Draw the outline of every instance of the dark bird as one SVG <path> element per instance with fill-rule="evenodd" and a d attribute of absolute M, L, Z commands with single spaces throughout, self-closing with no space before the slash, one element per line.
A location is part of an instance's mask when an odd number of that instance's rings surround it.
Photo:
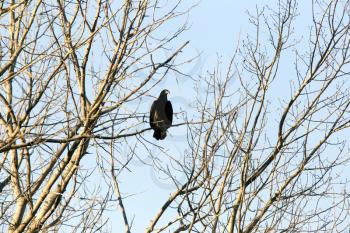
<path fill-rule="evenodd" d="M 168 101 L 167 96 L 170 92 L 169 91 L 165 89 L 160 94 L 157 100 L 154 101 L 151 107 L 150 114 L 150 125 L 151 127 L 154 131 L 153 137 L 157 139 L 158 140 L 163 140 L 166 136 L 166 132 L 168 128 L 172 125 L 173 115 L 173 110 L 172 105 L 170 101 Z"/>

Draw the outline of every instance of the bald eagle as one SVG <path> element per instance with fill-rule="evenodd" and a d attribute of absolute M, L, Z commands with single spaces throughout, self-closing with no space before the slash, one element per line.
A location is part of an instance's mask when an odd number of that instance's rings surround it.
<path fill-rule="evenodd" d="M 158 140 L 163 140 L 166 136 L 166 132 L 168 128 L 172 125 L 173 115 L 173 110 L 172 105 L 170 101 L 168 101 L 167 96 L 170 92 L 169 91 L 165 89 L 160 94 L 157 100 L 154 101 L 151 107 L 150 112 L 150 125 L 151 127 L 154 131 L 153 137 L 157 139 Z"/>

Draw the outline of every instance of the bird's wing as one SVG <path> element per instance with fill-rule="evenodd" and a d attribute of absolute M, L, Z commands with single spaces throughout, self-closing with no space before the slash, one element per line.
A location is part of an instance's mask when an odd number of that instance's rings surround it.
<path fill-rule="evenodd" d="M 151 128 L 154 128 L 155 127 L 154 118 L 156 107 L 156 102 L 155 100 L 152 104 L 150 111 L 150 124 Z"/>
<path fill-rule="evenodd" d="M 172 123 L 173 117 L 173 110 L 172 105 L 170 101 L 167 101 L 165 108 L 165 113 L 167 117 L 170 122 L 171 123 Z"/>

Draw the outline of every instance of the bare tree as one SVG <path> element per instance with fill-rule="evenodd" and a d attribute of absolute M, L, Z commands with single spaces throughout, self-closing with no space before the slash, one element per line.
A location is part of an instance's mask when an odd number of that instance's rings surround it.
<path fill-rule="evenodd" d="M 298 15 L 296 0 L 278 1 L 277 11 L 268 7 L 250 15 L 250 20 L 256 31 L 255 36 L 249 36 L 239 44 L 227 68 L 223 69 L 220 61 L 216 68 L 198 81 L 198 99 L 196 103 L 200 124 L 189 124 L 188 129 L 188 148 L 182 161 L 178 160 L 177 170 L 186 174 L 187 182 L 180 182 L 174 173 L 164 169 L 164 173 L 174 180 L 178 188 L 170 196 L 150 223 L 147 232 L 286 232 L 344 232 L 349 230 L 349 198 L 348 180 L 343 171 L 350 163 L 348 140 L 350 121 L 349 69 L 350 17 L 349 1 L 314 1 L 312 6 L 311 29 L 306 41 L 295 33 L 294 25 Z"/>
<path fill-rule="evenodd" d="M 102 161 L 103 170 L 107 170 L 114 180 L 114 187 L 104 191 L 96 183 L 92 189 L 87 181 L 97 167 L 90 170 L 84 168 L 80 161 L 94 148 L 114 150 L 114 146 L 121 141 L 114 140 L 135 136 L 148 129 L 147 125 L 140 133 L 140 127 L 146 123 L 145 116 L 138 108 L 128 111 L 124 106 L 128 103 L 134 101 L 141 105 L 140 100 L 165 77 L 168 71 L 177 69 L 175 58 L 187 43 L 180 44 L 177 48 L 170 48 L 171 43 L 186 27 L 181 25 L 168 33 L 160 33 L 161 26 L 187 12 L 182 10 L 181 1 L 162 3 L 158 1 L 17 1 L 1 1 L 0 15 L 1 19 L 0 109 L 1 139 L 0 147 L 1 157 L 0 169 L 1 173 L 1 210 L 0 219 L 2 231 L 18 232 L 61 231 L 62 226 L 75 231 L 100 231 L 107 222 L 103 214 L 117 199 L 123 213 L 127 233 L 131 230 L 124 211 L 112 159 L 111 166 Z M 165 51 L 171 54 L 163 59 Z"/>
<path fill-rule="evenodd" d="M 313 24 L 306 39 L 298 37 L 293 26 L 298 15 L 296 0 L 278 1 L 276 9 L 266 8 L 248 16 L 257 33 L 241 41 L 227 67 L 223 68 L 220 61 L 214 71 L 195 80 L 197 96 L 190 111 L 197 113 L 194 119 L 185 119 L 175 125 L 187 132 L 187 145 L 181 156 L 176 157 L 143 136 L 148 129 L 148 113 L 142 112 L 142 105 L 151 90 L 158 86 L 170 70 L 182 74 L 176 59 L 187 43 L 172 47 L 186 27 L 181 26 L 170 33 L 161 33 L 163 25 L 186 13 L 181 6 L 181 2 L 139 1 L 56 1 L 11 1 L 1 2 L 0 25 L 0 125 L 0 170 L 1 230 L 12 232 L 110 232 L 109 210 L 118 206 L 119 216 L 126 232 L 133 231 L 133 220 L 128 213 L 119 178 L 124 171 L 136 169 L 131 162 L 140 158 L 138 146 L 155 160 L 152 166 L 173 182 L 175 189 L 169 197 L 165 197 L 157 213 L 149 213 L 150 221 L 145 232 L 340 232 L 349 228 L 348 181 L 342 172 L 349 164 L 348 142 L 346 136 L 350 122 L 349 68 L 350 18 L 349 1 L 314 1 L 310 20 Z M 156 147 L 167 156 L 155 159 L 151 147 Z M 278 97 L 275 90 L 282 87 L 290 89 Z M 121 146 L 126 146 L 128 151 L 121 151 Z M 162 60 L 164 53 L 170 54 Z M 158 163 L 159 159 L 169 163 Z"/>

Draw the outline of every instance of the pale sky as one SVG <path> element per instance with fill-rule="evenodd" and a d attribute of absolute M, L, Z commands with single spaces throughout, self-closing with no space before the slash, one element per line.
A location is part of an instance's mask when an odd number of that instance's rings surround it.
<path fill-rule="evenodd" d="M 190 43 L 184 52 L 184 56 L 188 57 L 200 55 L 200 57 L 185 67 L 183 71 L 194 78 L 205 74 L 207 70 L 211 70 L 215 67 L 218 56 L 224 63 L 229 60 L 232 55 L 239 38 L 244 39 L 247 33 L 253 34 L 254 27 L 249 24 L 249 18 L 247 14 L 247 10 L 252 13 L 256 12 L 256 7 L 261 8 L 267 4 L 273 8 L 277 6 L 276 1 L 261 0 L 239 1 L 225 0 L 217 1 L 203 0 L 195 7 L 191 11 L 188 16 L 183 18 L 183 22 L 187 20 L 191 27 L 176 41 L 180 44 L 188 40 Z M 120 187 L 124 196 L 130 196 L 123 201 L 130 221 L 135 217 L 132 228 L 132 232 L 143 232 L 150 221 L 174 189 L 169 180 L 162 180 L 162 177 L 153 169 L 149 166 L 136 159 L 131 163 L 132 171 L 130 172 L 125 171 L 120 177 Z M 154 95 L 158 95 L 159 91 L 165 88 L 172 90 L 169 98 L 173 101 L 174 111 L 186 110 L 187 105 L 191 102 L 194 93 L 192 84 L 184 78 L 177 76 L 177 81 L 170 78 L 166 80 L 150 94 Z M 155 142 L 159 145 L 169 149 L 169 154 L 180 159 L 186 146 L 186 127 L 181 128 L 171 128 L 168 137 L 163 141 Z M 301 14 L 295 23 L 296 31 L 301 35 L 308 30 L 308 25 L 304 23 L 311 8 L 305 4 L 298 7 Z M 121 222 L 121 216 L 119 212 L 112 212 L 110 217 Z M 147 156 L 147 152 L 138 156 L 148 163 L 152 164 L 152 160 Z M 155 147 L 150 149 L 156 153 L 152 156 L 163 156 Z M 150 138 L 152 137 L 152 132 L 147 132 L 144 136 Z M 120 230 L 121 225 L 116 224 L 116 228 Z M 150 99 L 149 106 L 145 106 L 146 109 L 152 104 Z M 192 0 L 187 3 L 193 4 Z M 282 94 L 283 90 L 282 91 L 276 95 Z M 175 117 L 175 124 L 177 120 Z"/>

